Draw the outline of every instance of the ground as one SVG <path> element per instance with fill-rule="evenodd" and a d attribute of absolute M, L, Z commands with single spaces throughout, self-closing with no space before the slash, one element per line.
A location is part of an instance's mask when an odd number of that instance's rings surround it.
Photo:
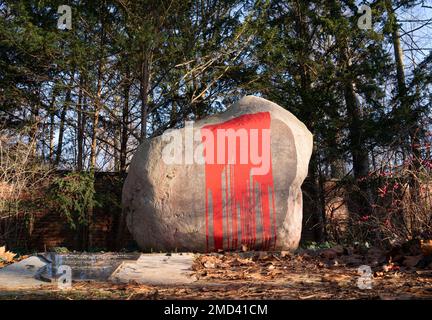
<path fill-rule="evenodd" d="M 398 252 L 389 258 L 388 253 L 382 250 L 370 249 L 365 252 L 356 249 L 339 247 L 321 250 L 301 250 L 294 254 L 286 252 L 249 252 L 200 255 L 193 264 L 193 269 L 198 281 L 194 284 L 175 286 L 154 286 L 134 284 L 115 284 L 107 282 L 74 282 L 71 290 L 60 290 L 55 286 L 50 285 L 37 290 L 0 291 L 0 299 L 122 299 L 126 300 L 137 299 L 298 299 L 302 300 L 313 299 L 432 299 L 432 271 L 430 267 L 430 258 L 421 255 L 402 255 Z M 358 269 L 361 264 L 371 266 L 370 278 L 367 273 L 361 276 Z M 370 289 L 364 288 L 370 284 Z"/>

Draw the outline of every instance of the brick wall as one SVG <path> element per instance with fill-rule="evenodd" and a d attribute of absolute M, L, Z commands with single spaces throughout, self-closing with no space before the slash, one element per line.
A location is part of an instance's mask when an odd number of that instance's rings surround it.
<path fill-rule="evenodd" d="M 75 229 L 71 228 L 64 217 L 55 212 L 43 209 L 37 212 L 33 212 L 31 220 L 23 216 L 5 218 L 0 220 L 0 234 L 4 234 L 6 230 L 8 231 L 4 237 L 0 239 L 0 243 L 4 242 L 10 247 L 21 248 L 29 250 L 43 250 L 55 247 L 66 247 L 70 250 L 82 250 L 83 239 L 87 233 L 83 226 Z M 122 178 L 117 174 L 109 173 L 97 173 L 95 187 L 97 196 L 105 206 L 94 208 L 92 226 L 87 235 L 91 238 L 91 245 L 92 249 L 108 250 L 116 250 L 123 247 L 134 247 L 135 244 L 132 237 L 126 228 L 120 229 L 121 209 L 120 205 L 121 195 Z"/>

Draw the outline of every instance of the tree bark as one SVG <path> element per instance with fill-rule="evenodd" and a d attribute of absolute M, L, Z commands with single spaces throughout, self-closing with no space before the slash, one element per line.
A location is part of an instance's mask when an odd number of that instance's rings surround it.
<path fill-rule="evenodd" d="M 83 159 L 84 137 L 84 127 L 85 123 L 83 111 L 84 109 L 83 105 L 85 100 L 84 96 L 83 87 L 85 82 L 82 74 L 80 80 L 80 85 L 78 97 L 77 114 L 77 171 L 81 172 L 83 169 Z"/>
<path fill-rule="evenodd" d="M 129 101 L 130 85 L 129 81 L 124 85 L 123 100 L 124 98 L 122 113 L 121 133 L 120 144 L 120 169 L 121 174 L 126 172 L 127 151 L 128 137 L 129 117 Z"/>
<path fill-rule="evenodd" d="M 60 162 L 63 146 L 63 142 L 65 126 L 66 116 L 68 110 L 71 103 L 71 96 L 74 79 L 74 72 L 72 72 L 70 79 L 68 88 L 66 93 L 65 100 L 60 117 L 59 135 L 58 139 L 57 148 L 56 154 L 55 165 L 58 165 Z"/>
<path fill-rule="evenodd" d="M 353 162 L 353 173 L 355 178 L 358 179 L 362 178 L 368 175 L 369 171 L 369 156 L 364 144 L 364 136 L 362 126 L 362 119 L 363 117 L 360 105 L 356 96 L 353 82 L 347 79 L 346 78 L 347 83 L 344 86 L 344 94 L 348 117 L 349 117 L 349 126 L 350 146 Z"/>
<path fill-rule="evenodd" d="M 323 241 L 326 239 L 325 226 L 326 221 L 325 212 L 325 198 L 322 197 L 323 193 L 321 180 L 322 180 L 318 155 L 319 151 L 316 142 L 314 142 L 313 150 L 309 166 L 309 174 L 311 186 L 311 190 L 310 195 L 313 203 L 312 208 L 313 212 L 314 238 L 318 241 Z M 304 116 L 302 118 L 307 119 L 306 124 L 310 131 L 314 134 L 315 123 L 312 110 L 315 108 L 315 102 L 312 96 L 313 91 L 310 70 L 306 64 L 301 63 L 299 68 L 300 76 L 300 82 L 301 90 L 300 95 L 302 100 Z M 308 5 L 298 1 L 295 1 L 295 27 L 298 38 L 303 40 L 306 45 L 303 49 L 303 53 L 305 56 L 309 55 L 309 35 L 307 22 L 305 20 L 305 14 L 302 6 Z"/>
<path fill-rule="evenodd" d="M 405 122 L 407 119 L 408 133 L 408 137 L 410 144 L 410 150 L 412 157 L 412 161 L 410 165 L 411 176 L 409 182 L 413 198 L 416 199 L 418 196 L 420 186 L 415 173 L 421 168 L 421 143 L 419 135 L 423 129 L 419 126 L 419 120 L 417 115 L 413 113 L 410 102 L 408 100 L 408 92 L 406 82 L 404 69 L 403 52 L 400 40 L 400 36 L 399 27 L 397 21 L 397 17 L 391 0 L 386 0 L 385 3 L 392 34 L 392 41 L 396 66 L 398 97 L 400 104 L 401 114 Z"/>
<path fill-rule="evenodd" d="M 150 65 L 151 55 L 143 49 L 142 59 L 141 63 L 140 86 L 141 108 L 141 129 L 140 138 L 141 142 L 145 140 L 147 135 L 147 128 L 148 106 L 148 101 L 150 78 Z"/>
<path fill-rule="evenodd" d="M 99 118 L 100 112 L 102 108 L 102 85 L 104 66 L 104 53 L 105 35 L 104 20 L 103 11 L 105 8 L 101 5 L 101 15 L 100 48 L 99 50 L 100 54 L 98 67 L 97 74 L 97 79 L 96 94 L 94 104 L 94 111 L 93 115 L 92 124 L 93 129 L 91 138 L 90 163 L 90 172 L 94 186 L 95 180 L 95 176 L 97 152 L 97 140 L 99 132 Z M 93 234 L 92 230 L 94 210 L 93 205 L 88 208 L 87 219 L 87 240 L 86 247 L 89 248 L 93 246 Z"/>
<path fill-rule="evenodd" d="M 52 93 L 52 97 L 50 102 L 49 113 L 50 117 L 49 130 L 49 160 L 51 164 L 53 164 L 54 158 L 54 141 L 55 121 L 55 103 L 57 92 L 56 88 L 55 86 Z"/>

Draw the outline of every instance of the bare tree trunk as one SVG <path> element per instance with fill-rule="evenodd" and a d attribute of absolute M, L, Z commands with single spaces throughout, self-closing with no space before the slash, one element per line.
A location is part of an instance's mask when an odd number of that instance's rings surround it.
<path fill-rule="evenodd" d="M 336 155 L 329 158 L 330 164 L 330 174 L 331 178 L 336 179 L 342 179 L 346 174 L 345 163 L 344 159 L 338 154 L 340 153 L 336 153 Z M 335 140 L 330 143 L 335 143 L 337 147 L 338 146 L 342 145 L 342 137 L 341 133 L 338 128 L 336 128 L 337 132 L 335 134 L 334 139 Z"/>
<path fill-rule="evenodd" d="M 49 129 L 49 159 L 50 163 L 53 163 L 54 151 L 54 141 L 55 121 L 55 103 L 57 92 L 56 88 L 54 88 L 53 91 L 49 109 L 50 118 Z"/>
<path fill-rule="evenodd" d="M 416 114 L 413 113 L 410 103 L 408 100 L 408 93 L 404 71 L 403 52 L 400 40 L 400 33 L 396 15 L 394 11 L 392 1 L 390 0 L 386 0 L 385 4 L 392 33 L 392 40 L 396 65 L 397 84 L 398 92 L 398 97 L 400 101 L 400 107 L 403 118 L 409 118 L 408 125 L 408 136 L 410 143 L 410 150 L 413 157 L 413 160 L 411 164 L 411 168 L 412 174 L 410 180 L 410 186 L 415 199 L 418 195 L 419 185 L 416 176 L 416 172 L 420 169 L 421 163 L 421 144 L 419 136 L 422 130 L 418 122 L 419 120 Z"/>
<path fill-rule="evenodd" d="M 61 113 L 60 120 L 59 134 L 57 148 L 56 154 L 55 165 L 58 165 L 60 161 L 62 153 L 63 142 L 65 126 L 66 116 L 69 107 L 71 102 L 71 93 L 73 85 L 74 77 L 74 72 L 72 72 L 69 84 L 69 86 L 66 93 L 65 102 Z"/>
<path fill-rule="evenodd" d="M 126 79 L 123 90 L 123 102 L 120 139 L 120 174 L 123 178 L 126 172 L 127 160 L 128 128 L 129 130 L 129 109 L 130 91 L 131 83 L 129 78 L 130 76 L 129 67 L 125 74 Z M 123 246 L 124 236 L 126 229 L 126 219 L 124 211 L 118 216 L 117 225 L 115 246 L 119 251 Z"/>
<path fill-rule="evenodd" d="M 402 110 L 403 115 L 409 115 L 412 113 L 410 104 L 408 100 L 408 92 L 406 84 L 405 73 L 404 71 L 403 52 L 400 40 L 400 36 L 399 27 L 397 23 L 397 18 L 393 8 L 392 1 L 390 0 L 386 0 L 386 7 L 391 25 L 392 35 L 392 40 L 396 65 L 397 84 L 398 90 L 398 95 L 400 102 L 400 107 Z M 411 143 L 411 151 L 417 160 L 418 160 L 421 154 L 419 137 L 420 129 L 418 125 L 416 117 L 413 117 L 412 123 L 409 123 L 409 136 Z"/>
<path fill-rule="evenodd" d="M 101 5 L 101 17 L 100 48 L 99 50 L 100 54 L 97 74 L 97 80 L 96 95 L 94 103 L 94 110 L 92 122 L 93 131 L 92 131 L 90 151 L 90 173 L 93 179 L 93 185 L 95 182 L 95 175 L 97 152 L 97 142 L 99 131 L 99 118 L 100 112 L 102 108 L 102 85 L 104 66 L 104 51 L 105 35 L 104 20 L 103 11 L 105 8 Z M 92 205 L 88 208 L 87 221 L 87 248 L 93 247 L 93 237 L 92 230 L 94 210 Z"/>
<path fill-rule="evenodd" d="M 363 118 L 360 105 L 357 99 L 353 83 L 348 79 L 346 79 L 347 82 L 344 87 L 344 94 L 348 117 L 349 117 L 349 125 L 350 147 L 353 160 L 353 171 L 354 177 L 358 179 L 367 176 L 369 169 L 369 159 L 368 152 L 364 144 L 364 136 L 361 122 Z"/>
<path fill-rule="evenodd" d="M 338 59 L 341 72 L 345 75 L 341 81 L 345 103 L 348 125 L 349 147 L 352 159 L 354 182 L 346 187 L 351 188 L 347 194 L 348 196 L 346 200 L 350 212 L 353 216 L 370 214 L 371 209 L 371 193 L 367 182 L 363 178 L 367 176 L 370 168 L 369 159 L 369 153 L 365 141 L 365 134 L 363 126 L 364 115 L 356 93 L 354 80 L 350 74 L 351 64 L 351 54 L 348 42 L 347 36 L 338 32 L 334 35 L 339 55 Z M 337 18 L 342 18 L 342 13 L 341 2 L 333 1 L 330 4 L 330 14 Z"/>
<path fill-rule="evenodd" d="M 78 97 L 77 114 L 77 169 L 80 173 L 83 169 L 83 151 L 84 133 L 84 129 L 83 124 L 85 123 L 83 120 L 84 117 L 83 112 L 84 98 L 83 93 L 84 79 L 82 74 L 80 80 L 80 85 Z"/>
<path fill-rule="evenodd" d="M 120 142 L 120 168 L 119 168 L 121 173 L 126 173 L 127 149 L 128 137 L 129 115 L 129 100 L 130 84 L 129 82 L 124 86 L 123 100 L 124 98 L 122 113 L 121 133 Z"/>
<path fill-rule="evenodd" d="M 319 151 L 316 143 L 314 143 L 313 150 L 309 166 L 310 188 L 310 196 L 312 201 L 313 225 L 314 238 L 318 241 L 322 241 L 326 239 L 325 226 L 326 221 L 324 205 L 325 201 L 322 197 L 323 193 L 321 189 L 322 186 L 318 153 Z M 311 97 L 312 90 L 312 82 L 310 70 L 304 63 L 300 67 L 301 91 L 300 95 L 304 106 L 305 114 L 302 118 L 307 119 L 307 126 L 313 133 L 314 131 L 315 123 L 310 111 L 314 108 L 315 103 Z M 298 39 L 303 39 L 305 44 L 309 44 L 309 34 L 307 22 L 305 20 L 306 15 L 304 12 L 303 6 L 309 5 L 295 0 L 295 27 Z M 307 46 L 303 48 L 302 47 L 304 55 L 309 55 L 309 47 Z"/>
<path fill-rule="evenodd" d="M 78 132 L 77 137 L 77 171 L 81 173 L 84 169 L 84 161 L 85 163 L 84 154 L 84 143 L 86 116 L 86 110 L 87 98 L 84 91 L 84 86 L 86 85 L 86 81 L 83 75 L 81 75 L 80 82 L 80 86 L 77 112 L 78 110 L 77 127 Z M 88 226 L 80 224 L 78 228 L 75 240 L 76 246 L 77 247 L 83 250 L 88 249 Z"/>
<path fill-rule="evenodd" d="M 98 128 L 99 124 L 99 116 L 102 105 L 101 104 L 102 77 L 103 66 L 103 62 L 101 57 L 98 69 L 98 75 L 96 96 L 95 103 L 95 107 L 92 124 L 93 130 L 91 140 L 90 165 L 90 173 L 93 179 L 93 185 L 95 181 L 95 175 L 97 152 L 97 141 L 99 130 Z M 91 205 L 88 210 L 87 219 L 87 243 L 86 247 L 90 249 L 93 245 L 93 241 L 92 230 L 94 210 L 93 206 Z"/>
<path fill-rule="evenodd" d="M 84 77 L 81 73 L 80 77 L 79 86 L 78 100 L 77 109 L 77 163 L 76 165 L 78 173 L 83 171 L 83 147 L 84 133 L 83 122 L 84 124 L 83 117 L 84 119 L 83 110 L 83 106 L 85 99 L 83 90 L 84 82 Z M 85 234 L 87 229 L 82 225 L 78 225 L 78 228 L 74 238 L 76 248 L 85 248 L 84 239 L 88 238 Z"/>
<path fill-rule="evenodd" d="M 336 34 L 336 44 L 339 49 L 339 55 L 340 65 L 343 72 L 348 75 L 342 80 L 345 103 L 348 117 L 349 125 L 348 127 L 350 140 L 350 149 L 353 161 L 353 173 L 355 178 L 360 178 L 366 176 L 369 171 L 369 158 L 368 151 L 365 145 L 365 135 L 362 128 L 363 116 L 362 110 L 355 91 L 355 84 L 353 79 L 349 76 L 349 72 L 351 65 L 350 50 L 346 36 L 342 35 Z M 330 14 L 335 17 L 338 18 L 342 17 L 342 11 L 341 4 L 337 1 L 333 1 L 329 3 L 330 9 Z"/>
<path fill-rule="evenodd" d="M 101 61 L 98 73 L 97 89 L 95 103 L 95 107 L 93 115 L 92 124 L 93 129 L 92 134 L 91 141 L 90 164 L 90 171 L 94 171 L 96 166 L 97 148 L 97 140 L 99 129 L 98 131 L 99 121 L 99 116 L 101 108 L 101 96 L 102 76 L 101 67 L 102 63 Z"/>
<path fill-rule="evenodd" d="M 140 85 L 141 109 L 141 131 L 140 136 L 141 142 L 146 139 L 147 131 L 148 104 L 148 99 L 150 79 L 150 60 L 151 58 L 149 53 L 144 50 L 143 51 L 141 66 Z"/>
<path fill-rule="evenodd" d="M 397 20 L 396 15 L 393 9 L 392 2 L 391 0 L 386 0 L 386 7 L 391 26 L 392 34 L 392 40 L 393 44 L 394 54 L 396 65 L 397 78 L 398 88 L 398 92 L 401 97 L 406 95 L 406 87 L 405 78 L 403 57 L 403 53 L 400 41 L 400 37 L 399 28 L 397 24 Z"/>

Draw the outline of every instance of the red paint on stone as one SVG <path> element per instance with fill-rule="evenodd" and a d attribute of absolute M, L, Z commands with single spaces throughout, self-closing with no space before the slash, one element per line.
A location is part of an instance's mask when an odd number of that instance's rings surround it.
<path fill-rule="evenodd" d="M 261 248 L 265 250 L 276 244 L 276 229 L 275 206 L 270 144 L 270 126 L 271 120 L 269 112 L 243 115 L 222 123 L 204 126 L 201 130 L 204 148 L 206 190 L 206 228 L 207 250 L 229 249 L 236 250 L 243 244 L 251 248 L 256 247 L 257 240 L 261 242 Z M 269 169 L 265 174 L 251 176 L 251 169 L 257 170 L 262 164 L 254 164 L 251 158 L 251 146 L 259 151 L 261 156 L 267 156 L 269 161 Z M 225 130 L 233 130 L 238 134 L 240 129 L 247 133 L 247 148 L 241 138 L 236 137 L 235 149 L 231 143 L 231 152 L 234 153 L 235 161 L 228 162 L 228 158 L 230 150 L 229 138 L 225 135 L 220 139 L 217 132 L 228 132 Z M 210 236 L 209 231 L 211 224 L 213 231 L 213 244 L 209 243 Z M 206 139 L 205 130 L 212 133 L 213 139 Z M 258 222 L 256 218 L 258 206 L 260 214 Z M 225 152 L 223 157 L 218 158 L 221 152 Z M 261 232 L 257 235 L 257 224 Z M 240 240 L 238 238 L 239 228 L 241 232 Z M 225 231 L 223 217 L 225 212 Z M 242 158 L 244 163 L 240 163 Z"/>

